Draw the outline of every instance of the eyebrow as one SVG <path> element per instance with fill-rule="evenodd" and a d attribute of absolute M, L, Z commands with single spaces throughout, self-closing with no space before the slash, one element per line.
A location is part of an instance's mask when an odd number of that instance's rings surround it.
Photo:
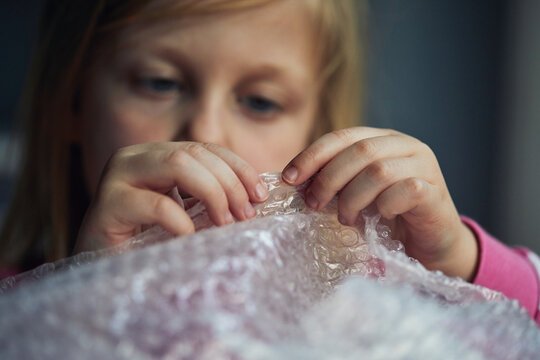
<path fill-rule="evenodd" d="M 246 84 L 258 81 L 262 81 L 266 80 L 271 81 L 278 81 L 284 84 L 291 90 L 298 89 L 299 83 L 302 87 L 305 83 L 305 79 L 296 75 L 285 67 L 269 63 L 264 63 L 255 65 L 246 64 L 246 75 L 244 75 L 240 84 Z M 164 59 L 172 62 L 184 68 L 188 74 L 196 73 L 196 69 L 182 52 L 177 49 L 166 46 L 158 46 L 152 50 L 156 55 Z"/>
<path fill-rule="evenodd" d="M 157 56 L 180 66 L 190 72 L 196 71 L 191 64 L 186 58 L 183 53 L 175 49 L 168 47 L 157 47 L 152 50 Z"/>
<path fill-rule="evenodd" d="M 286 68 L 269 64 L 264 64 L 262 65 L 257 65 L 252 68 L 249 68 L 246 70 L 247 74 L 243 78 L 241 83 L 245 83 L 268 80 L 276 80 L 284 83 L 294 88 L 296 84 L 304 84 L 304 79 L 293 74 L 289 71 Z"/>
<path fill-rule="evenodd" d="M 253 80 L 265 79 L 272 78 L 280 78 L 283 74 L 287 72 L 285 69 L 272 65 L 266 64 L 264 65 L 260 65 L 256 66 L 252 69 L 248 70 L 247 78 L 249 79 L 253 78 Z"/>

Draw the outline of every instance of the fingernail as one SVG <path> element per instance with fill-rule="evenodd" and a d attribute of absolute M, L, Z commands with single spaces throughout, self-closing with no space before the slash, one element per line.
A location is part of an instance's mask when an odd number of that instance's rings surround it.
<path fill-rule="evenodd" d="M 256 216 L 256 212 L 250 202 L 246 203 L 245 209 L 244 211 L 245 215 L 248 219 Z"/>
<path fill-rule="evenodd" d="M 234 218 L 230 211 L 227 211 L 225 215 L 225 218 L 226 224 L 230 224 L 234 222 Z"/>
<path fill-rule="evenodd" d="M 319 205 L 319 201 L 317 199 L 313 194 L 311 191 L 308 191 L 306 195 L 306 203 L 309 207 L 313 209 L 317 209 Z"/>
<path fill-rule="evenodd" d="M 261 183 L 258 183 L 255 188 L 255 192 L 257 196 L 260 200 L 265 200 L 268 196 L 269 195 L 266 186 Z"/>
<path fill-rule="evenodd" d="M 292 183 L 297 179 L 298 175 L 298 171 L 295 166 L 290 165 L 292 166 L 287 167 L 282 174 L 283 177 L 287 182 Z"/>

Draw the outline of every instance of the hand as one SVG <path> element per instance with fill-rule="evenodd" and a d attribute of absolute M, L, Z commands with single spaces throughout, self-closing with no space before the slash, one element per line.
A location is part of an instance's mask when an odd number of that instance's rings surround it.
<path fill-rule="evenodd" d="M 306 191 L 306 203 L 315 210 L 323 209 L 334 196 L 338 195 L 339 222 L 349 226 L 356 222 L 361 211 L 373 202 L 383 217 L 389 220 L 393 237 L 403 242 L 408 255 L 417 259 L 428 269 L 440 270 L 449 276 L 458 276 L 469 281 L 474 275 L 477 263 L 477 243 L 471 231 L 461 221 L 447 188 L 435 155 L 427 145 L 414 138 L 393 130 L 357 127 L 335 131 L 324 135 L 294 158 L 283 171 L 283 179 L 291 185 L 301 184 L 319 171 Z"/>
<path fill-rule="evenodd" d="M 240 220 L 251 218 L 256 214 L 250 202 L 263 202 L 268 196 L 266 185 L 262 183 L 255 169 L 232 152 L 213 144 L 204 144 L 193 142 L 171 142 L 142 144 L 126 147 L 119 150 L 112 156 L 104 170 L 94 198 L 86 214 L 76 243 L 75 252 L 93 250 L 118 244 L 135 235 L 143 225 L 158 224 L 176 236 L 194 232 L 194 224 L 183 208 L 166 194 L 176 187 L 181 194 L 188 194 L 204 202 L 211 220 L 218 226 L 232 223 L 235 217 Z"/>

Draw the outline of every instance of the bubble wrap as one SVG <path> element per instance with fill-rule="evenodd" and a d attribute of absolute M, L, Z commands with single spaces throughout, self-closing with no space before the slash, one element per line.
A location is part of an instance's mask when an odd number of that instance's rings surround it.
<path fill-rule="evenodd" d="M 392 239 L 388 228 L 380 223 L 379 216 L 372 211 L 364 210 L 362 225 L 351 227 L 342 226 L 336 219 L 336 200 L 319 213 L 306 209 L 302 195 L 303 187 L 294 188 L 280 183 L 280 174 L 263 174 L 272 194 L 266 203 L 256 205 L 258 218 L 218 228 L 213 228 L 200 202 L 188 211 L 199 230 L 195 234 L 174 239 L 163 229 L 155 227 L 119 246 L 97 252 L 80 254 L 0 282 L 0 359 L 7 359 L 317 359 L 540 359 L 540 331 L 519 305 L 496 292 L 428 271 L 405 255 L 401 243 Z"/>

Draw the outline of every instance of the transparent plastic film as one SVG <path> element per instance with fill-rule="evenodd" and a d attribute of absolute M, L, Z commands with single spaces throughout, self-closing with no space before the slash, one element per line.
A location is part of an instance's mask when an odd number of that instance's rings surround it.
<path fill-rule="evenodd" d="M 258 218 L 222 227 L 213 227 L 201 202 L 188 210 L 198 230 L 195 234 L 174 239 L 163 229 L 155 226 L 118 247 L 77 255 L 0 282 L 0 358 L 159 359 L 351 359 L 355 358 L 386 359 L 434 358 L 441 359 L 535 359 L 540 357 L 540 332 L 522 308 L 499 293 L 425 270 L 419 263 L 407 257 L 400 242 L 392 238 L 390 230 L 380 222 L 380 215 L 364 210 L 362 224 L 353 227 L 343 226 L 337 221 L 336 200 L 320 212 L 309 210 L 302 199 L 304 186 L 292 187 L 282 183 L 280 174 L 262 174 L 270 190 L 270 198 L 265 203 L 255 205 Z"/>

